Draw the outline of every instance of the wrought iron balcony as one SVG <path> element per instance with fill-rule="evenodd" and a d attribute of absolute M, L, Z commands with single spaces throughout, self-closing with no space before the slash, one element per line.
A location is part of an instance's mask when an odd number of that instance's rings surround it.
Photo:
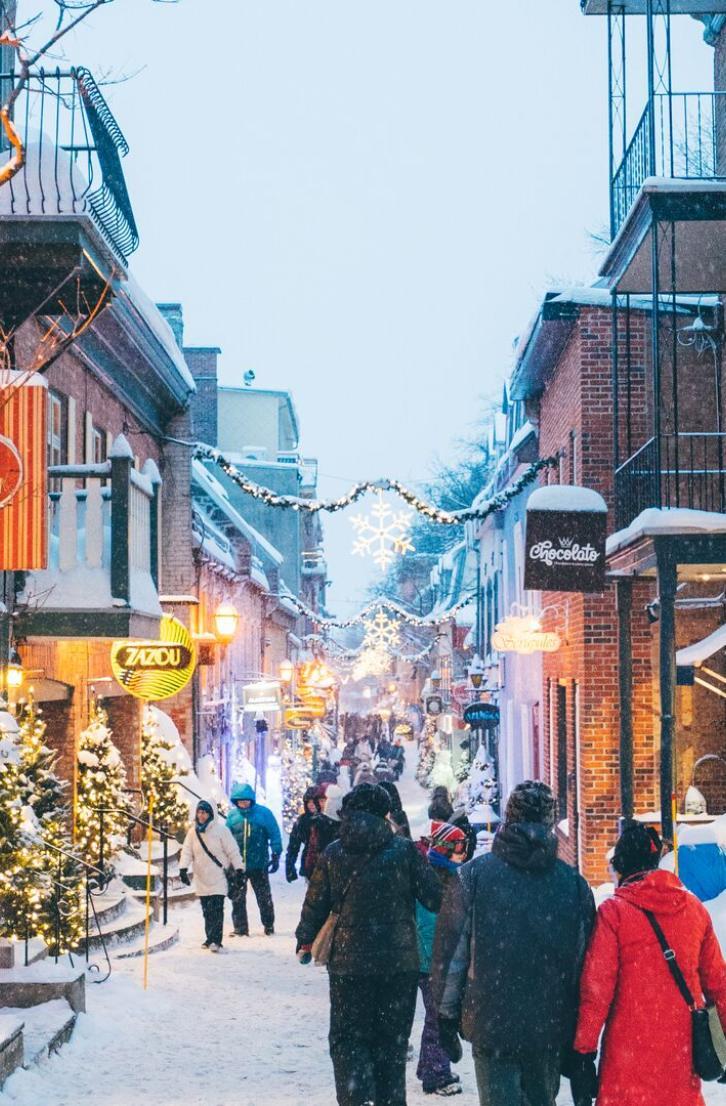
<path fill-rule="evenodd" d="M 623 158 L 611 181 L 611 224 L 613 236 L 617 233 L 624 222 L 644 181 L 650 176 L 698 180 L 711 180 L 726 176 L 726 92 L 691 92 L 686 93 L 656 94 L 644 110 Z"/>
<path fill-rule="evenodd" d="M 726 508 L 726 433 L 681 433 L 660 435 L 660 444 L 654 436 L 615 471 L 616 522 L 617 530 L 626 527 L 646 508 L 686 508 L 714 512 L 724 512 Z"/>
<path fill-rule="evenodd" d="M 91 219 L 115 254 L 123 261 L 138 247 L 139 238 L 120 160 L 128 153 L 128 145 L 101 92 L 87 69 L 74 68 L 67 71 L 42 69 L 32 74 L 14 105 L 13 121 L 25 149 L 25 165 L 7 184 L 0 188 L 0 221 L 13 216 L 25 217 L 86 215 Z M 5 97 L 17 78 L 13 72 L 0 74 L 0 89 Z M 6 144 L 0 147 L 0 165 L 10 156 Z"/>

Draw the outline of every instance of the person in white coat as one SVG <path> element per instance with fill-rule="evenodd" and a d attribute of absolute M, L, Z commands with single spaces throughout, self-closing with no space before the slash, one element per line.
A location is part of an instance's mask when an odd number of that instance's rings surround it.
<path fill-rule="evenodd" d="M 239 848 L 232 834 L 223 822 L 215 821 L 214 811 L 210 803 L 202 800 L 197 805 L 194 825 L 189 829 L 184 842 L 180 858 L 180 878 L 185 885 L 191 886 L 199 899 L 204 917 L 206 936 L 203 947 L 218 953 L 222 946 L 224 911 L 224 899 L 228 892 L 227 869 L 231 869 L 240 874 L 244 872 L 244 865 Z M 189 876 L 192 869 L 193 884 Z"/>

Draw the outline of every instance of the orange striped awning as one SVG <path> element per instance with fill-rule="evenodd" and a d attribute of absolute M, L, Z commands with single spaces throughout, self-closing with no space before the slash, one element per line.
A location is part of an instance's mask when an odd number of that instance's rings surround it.
<path fill-rule="evenodd" d="M 0 570 L 11 571 L 35 570 L 47 568 L 48 550 L 47 427 L 47 385 L 43 376 L 18 372 L 2 372 L 0 388 Z"/>

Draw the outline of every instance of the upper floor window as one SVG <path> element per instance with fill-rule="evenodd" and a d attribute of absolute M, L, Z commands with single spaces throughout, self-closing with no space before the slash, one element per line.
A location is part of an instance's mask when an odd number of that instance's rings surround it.
<path fill-rule="evenodd" d="M 54 466 L 66 464 L 68 460 L 68 408 L 67 397 L 59 393 L 49 390 L 48 395 L 48 415 L 47 438 L 48 466 Z"/>
<path fill-rule="evenodd" d="M 93 464 L 99 464 L 107 461 L 107 437 L 105 432 L 93 426 L 91 437 L 92 456 L 91 460 Z"/>

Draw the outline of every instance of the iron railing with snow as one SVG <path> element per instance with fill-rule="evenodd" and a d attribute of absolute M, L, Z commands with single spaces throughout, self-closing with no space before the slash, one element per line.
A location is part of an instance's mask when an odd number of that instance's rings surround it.
<path fill-rule="evenodd" d="M 726 512 L 726 433 L 691 433 L 665 434 L 660 435 L 660 451 L 655 437 L 651 438 L 632 456 L 616 470 L 615 481 L 617 528 L 624 528 L 646 508 L 686 508 L 714 512 Z"/>

